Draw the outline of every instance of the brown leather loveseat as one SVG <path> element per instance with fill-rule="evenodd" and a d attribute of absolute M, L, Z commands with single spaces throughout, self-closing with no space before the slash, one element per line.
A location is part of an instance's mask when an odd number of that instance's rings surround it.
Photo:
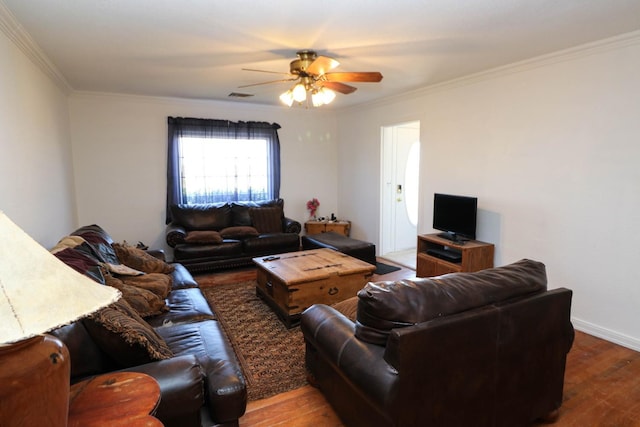
<path fill-rule="evenodd" d="M 574 331 L 570 321 L 571 291 L 563 288 L 548 290 L 545 266 L 540 262 L 522 260 L 506 266 L 473 273 L 457 273 L 436 277 L 409 280 L 369 283 L 355 297 L 334 306 L 314 305 L 302 313 L 301 326 L 306 343 L 306 364 L 313 380 L 347 426 L 529 426 L 538 418 L 553 418 L 562 402 L 566 356 L 573 343 Z"/>
<path fill-rule="evenodd" d="M 94 314 L 51 332 L 64 342 L 70 353 L 72 383 L 97 375 L 120 370 L 139 372 L 150 375 L 158 381 L 161 393 L 160 402 L 155 415 L 166 426 L 192 426 L 211 425 L 238 426 L 238 420 L 245 412 L 247 400 L 246 383 L 239 363 L 231 345 L 197 284 L 189 272 L 181 264 L 168 264 L 145 253 L 136 259 L 137 250 L 114 243 L 109 234 L 96 224 L 80 228 L 61 240 L 52 253 L 69 266 L 103 284 L 116 287 L 124 294 L 120 300 Z M 148 272 L 140 275 L 130 275 L 129 267 Z M 156 252 L 154 256 L 161 257 L 162 253 Z"/>
<path fill-rule="evenodd" d="M 172 221 L 166 227 L 166 242 L 173 249 L 174 261 L 183 264 L 191 273 L 253 265 L 252 258 L 271 254 L 298 251 L 300 247 L 299 235 L 302 226 L 298 221 L 285 217 L 283 199 L 261 202 L 239 202 L 191 205 L 174 205 L 170 207 Z"/>

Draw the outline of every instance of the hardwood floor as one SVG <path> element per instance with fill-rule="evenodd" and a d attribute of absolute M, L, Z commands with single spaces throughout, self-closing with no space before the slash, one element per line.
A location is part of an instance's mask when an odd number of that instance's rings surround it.
<path fill-rule="evenodd" d="M 552 425 L 556 427 L 640 427 L 640 353 L 581 332 L 576 331 L 576 338 L 568 357 L 565 377 L 564 400 L 558 420 Z M 246 413 L 240 420 L 240 427 L 267 426 L 292 426 L 335 427 L 343 425 L 319 391 L 310 385 L 258 401 L 249 402 Z M 249 269 L 215 275 L 220 279 L 220 284 L 255 278 L 255 270 Z M 383 276 L 373 276 L 371 281 L 394 280 L 415 276 L 414 270 L 404 268 L 400 270 Z"/>

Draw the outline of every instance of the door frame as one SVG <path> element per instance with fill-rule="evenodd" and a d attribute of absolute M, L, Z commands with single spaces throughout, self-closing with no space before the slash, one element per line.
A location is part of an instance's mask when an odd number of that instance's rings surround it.
<path fill-rule="evenodd" d="M 382 126 L 380 132 L 381 137 L 380 154 L 380 245 L 379 253 L 381 256 L 392 251 L 394 241 L 391 235 L 396 220 L 393 199 L 392 177 L 397 173 L 394 156 L 396 140 L 394 132 L 397 128 L 404 127 L 415 124 L 418 129 L 418 135 L 420 135 L 420 120 L 411 120 L 404 122 Z M 422 145 L 419 138 L 418 136 L 418 142 Z"/>

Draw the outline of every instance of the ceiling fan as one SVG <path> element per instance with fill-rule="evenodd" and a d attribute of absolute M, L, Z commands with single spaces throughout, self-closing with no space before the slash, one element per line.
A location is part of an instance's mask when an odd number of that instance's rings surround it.
<path fill-rule="evenodd" d="M 268 84 L 294 81 L 298 81 L 293 87 L 281 95 L 280 99 L 289 106 L 296 102 L 304 102 L 307 98 L 307 92 L 311 93 L 312 102 L 315 107 L 331 102 L 335 97 L 335 92 L 346 94 L 352 93 L 358 89 L 343 82 L 380 82 L 384 76 L 379 72 L 329 72 L 340 65 L 338 61 L 330 57 L 317 55 L 315 51 L 307 50 L 297 51 L 298 58 L 291 61 L 289 73 L 243 68 L 243 70 L 287 75 L 289 78 L 240 86 L 240 88 Z"/>

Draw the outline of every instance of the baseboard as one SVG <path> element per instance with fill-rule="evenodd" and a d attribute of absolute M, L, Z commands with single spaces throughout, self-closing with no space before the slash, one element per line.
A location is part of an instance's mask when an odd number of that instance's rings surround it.
<path fill-rule="evenodd" d="M 575 329 L 588 334 L 595 336 L 636 351 L 640 351 L 640 339 L 628 336 L 602 327 L 576 318 L 572 318 L 572 322 Z"/>

